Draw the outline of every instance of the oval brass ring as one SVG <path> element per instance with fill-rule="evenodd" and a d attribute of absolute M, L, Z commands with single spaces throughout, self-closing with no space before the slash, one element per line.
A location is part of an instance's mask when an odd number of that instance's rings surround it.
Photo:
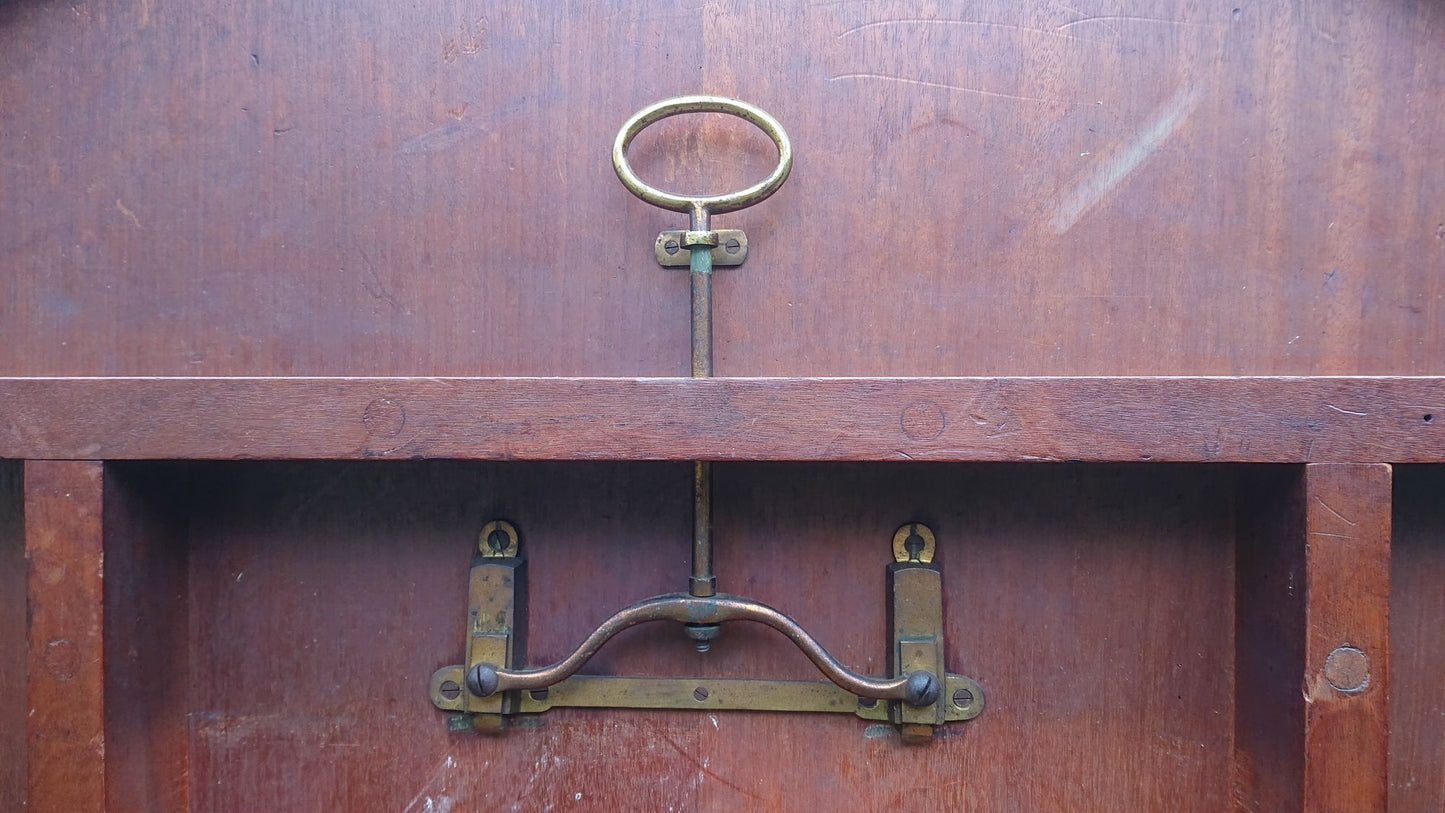
<path fill-rule="evenodd" d="M 706 95 L 689 95 L 662 100 L 639 110 L 623 125 L 614 142 L 612 156 L 614 168 L 623 185 L 638 198 L 661 208 L 684 212 L 704 211 L 710 213 L 720 213 L 738 210 L 758 203 L 770 196 L 784 183 L 790 173 L 793 157 L 791 144 L 780 123 L 768 113 L 753 105 L 726 97 Z M 678 195 L 659 190 L 642 181 L 627 163 L 626 152 L 633 139 L 646 127 L 660 120 L 678 115 L 698 112 L 712 112 L 729 114 L 748 121 L 763 131 L 777 146 L 779 163 L 770 175 L 758 183 L 739 191 L 715 195 Z"/>

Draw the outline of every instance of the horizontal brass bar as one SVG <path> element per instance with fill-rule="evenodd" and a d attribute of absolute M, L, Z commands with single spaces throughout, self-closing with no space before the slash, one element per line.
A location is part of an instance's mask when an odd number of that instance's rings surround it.
<path fill-rule="evenodd" d="M 865 720 L 887 721 L 887 703 L 881 700 L 871 707 L 862 705 L 859 698 L 826 681 L 776 680 L 728 678 L 650 677 L 575 675 L 545 690 L 521 691 L 520 713 L 541 713 L 553 708 L 598 708 L 734 710 L 836 713 L 853 713 Z M 943 696 L 947 721 L 970 720 L 983 710 L 983 692 L 974 680 L 960 675 L 948 674 Z M 460 665 L 439 670 L 433 681 L 433 702 L 442 710 L 461 711 L 462 703 L 439 696 L 437 687 L 445 680 L 459 683 L 465 670 Z M 969 693 L 963 706 L 954 702 L 961 689 Z"/>

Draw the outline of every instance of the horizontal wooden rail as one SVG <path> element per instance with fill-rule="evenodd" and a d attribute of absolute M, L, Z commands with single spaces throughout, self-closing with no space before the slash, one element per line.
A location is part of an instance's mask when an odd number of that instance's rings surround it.
<path fill-rule="evenodd" d="M 718 378 L 149 378 L 0 378 L 0 457 L 38 459 L 301 459 L 432 458 L 485 459 L 1001 461 L 1436 462 L 1445 460 L 1445 377 Z"/>

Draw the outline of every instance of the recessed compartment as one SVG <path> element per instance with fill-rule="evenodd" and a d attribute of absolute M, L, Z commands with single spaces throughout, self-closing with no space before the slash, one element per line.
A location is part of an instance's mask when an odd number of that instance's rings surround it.
<path fill-rule="evenodd" d="M 922 748 L 902 744 L 895 730 L 848 715 L 557 709 L 521 720 L 499 737 L 450 731 L 427 695 L 432 670 L 461 661 L 468 566 L 479 528 L 498 516 L 519 526 L 530 571 L 529 664 L 559 659 L 609 614 L 642 597 L 686 588 L 691 524 L 691 466 L 684 462 L 136 462 L 108 464 L 105 502 L 108 797 L 114 806 L 211 810 L 312 809 L 346 798 L 372 809 L 417 809 L 423 799 L 465 810 L 571 802 L 651 808 L 773 806 L 805 794 L 820 806 L 848 806 L 866 786 L 903 805 L 916 798 L 1004 809 L 1220 809 L 1230 804 L 1236 736 L 1236 652 L 1236 594 L 1257 584 L 1237 573 L 1238 538 L 1267 548 L 1265 507 L 1287 504 L 1300 466 L 1176 464 L 717 463 L 714 469 L 718 588 L 754 598 L 790 614 L 851 668 L 878 674 L 886 669 L 885 577 L 892 533 L 903 521 L 926 521 L 936 532 L 943 576 L 949 670 L 974 676 L 987 692 L 987 707 L 975 721 L 948 724 Z M 702 655 L 673 624 L 646 625 L 620 634 L 583 671 L 604 674 L 817 678 L 816 671 L 792 645 L 766 628 L 736 622 Z M 760 760 L 773 768 L 761 775 L 743 768 Z"/>

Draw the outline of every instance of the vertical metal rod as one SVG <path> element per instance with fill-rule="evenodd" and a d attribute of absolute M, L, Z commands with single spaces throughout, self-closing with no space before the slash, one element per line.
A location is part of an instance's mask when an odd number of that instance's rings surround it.
<path fill-rule="evenodd" d="M 692 377 L 705 378 L 712 376 L 712 262 L 711 245 L 695 245 L 691 246 L 690 269 L 692 300 L 691 316 L 692 356 Z M 690 595 L 701 597 L 713 596 L 716 592 L 716 579 L 713 571 L 711 493 L 711 471 L 709 461 L 694 461 L 694 518 L 692 575 L 689 586 Z M 693 207 L 690 225 L 692 231 L 710 231 L 710 214 L 702 207 Z"/>

